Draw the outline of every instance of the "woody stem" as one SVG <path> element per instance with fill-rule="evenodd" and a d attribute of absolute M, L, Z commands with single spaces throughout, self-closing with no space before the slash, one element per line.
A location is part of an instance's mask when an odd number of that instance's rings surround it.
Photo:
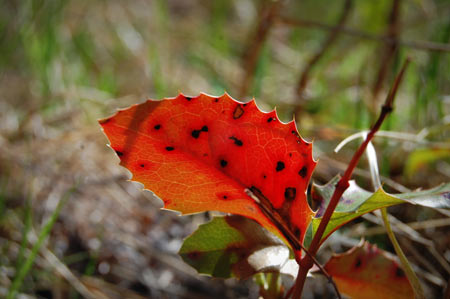
<path fill-rule="evenodd" d="M 310 256 L 315 256 L 320 246 L 324 232 L 338 203 L 340 198 L 348 187 L 351 176 L 367 146 L 381 126 L 384 120 L 393 109 L 393 104 L 399 85 L 402 80 L 407 67 L 411 60 L 407 58 L 397 76 L 382 108 L 380 115 L 376 122 L 372 127 L 364 142 L 360 145 L 358 149 L 354 154 L 344 174 L 337 184 L 334 192 L 312 241 L 309 248 L 309 254 L 304 256 L 299 263 L 299 272 L 294 287 L 292 298 L 300 298 L 302 293 L 303 288 L 307 274 L 313 265 L 313 260 Z"/>

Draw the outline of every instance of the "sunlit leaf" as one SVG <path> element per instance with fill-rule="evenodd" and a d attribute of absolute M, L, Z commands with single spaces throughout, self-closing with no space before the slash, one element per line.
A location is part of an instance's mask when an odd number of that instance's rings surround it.
<path fill-rule="evenodd" d="M 185 214 L 212 210 L 241 215 L 255 220 L 269 230 L 282 237 L 278 228 L 260 209 L 257 203 L 245 193 L 246 189 L 256 190 L 268 200 L 262 202 L 293 235 L 301 241 L 313 215 L 306 200 L 305 191 L 316 163 L 312 159 L 312 143 L 305 142 L 299 135 L 294 121 L 284 124 L 280 122 L 275 111 L 264 113 L 258 109 L 254 100 L 247 103 L 237 102 L 226 94 L 217 98 L 203 94 L 196 97 L 189 97 L 181 94 L 175 98 L 158 101 L 150 100 L 117 112 L 114 116 L 101 120 L 100 123 L 113 148 L 121 160 L 120 164 L 130 170 L 133 175 L 132 179 L 141 183 L 164 201 L 164 208 L 179 211 Z"/>

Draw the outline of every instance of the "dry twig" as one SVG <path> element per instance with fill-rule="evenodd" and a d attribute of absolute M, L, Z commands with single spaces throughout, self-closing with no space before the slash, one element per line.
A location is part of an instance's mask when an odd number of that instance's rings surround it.
<path fill-rule="evenodd" d="M 392 40 L 393 42 L 384 45 L 384 51 L 376 78 L 373 85 L 372 90 L 372 100 L 373 108 L 375 108 L 378 102 L 378 97 L 381 90 L 387 74 L 390 65 L 393 59 L 398 46 L 399 31 L 400 7 L 401 0 L 394 0 L 392 3 L 392 7 L 391 12 L 389 18 L 389 22 L 386 34 L 386 38 Z"/>
<path fill-rule="evenodd" d="M 250 41 L 243 55 L 242 59 L 244 71 L 244 75 L 240 89 L 238 94 L 241 98 L 246 96 L 249 89 L 251 85 L 255 72 L 258 60 L 265 41 L 267 38 L 271 28 L 273 25 L 280 8 L 282 4 L 282 0 L 278 0 L 271 3 L 268 7 L 264 7 L 258 24 L 257 29 L 254 35 L 249 41 Z"/>
<path fill-rule="evenodd" d="M 298 105 L 295 111 L 296 116 L 301 112 L 303 108 L 303 104 L 305 97 L 304 93 L 310 77 L 310 73 L 316 64 L 318 63 L 325 53 L 337 39 L 341 31 L 342 26 L 344 25 L 350 13 L 352 6 L 352 0 L 346 0 L 343 7 L 341 14 L 336 25 L 323 43 L 321 47 L 309 60 L 307 64 L 301 73 L 299 81 L 297 86 L 296 93 L 298 100 Z"/>

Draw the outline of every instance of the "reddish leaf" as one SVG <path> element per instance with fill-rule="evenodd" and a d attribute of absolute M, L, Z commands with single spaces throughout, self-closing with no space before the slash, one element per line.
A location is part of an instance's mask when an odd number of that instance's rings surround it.
<path fill-rule="evenodd" d="M 313 214 L 307 203 L 305 192 L 315 164 L 312 158 L 312 146 L 299 136 L 294 121 L 284 124 L 279 121 L 275 111 L 264 113 L 257 108 L 254 100 L 247 103 L 239 103 L 226 94 L 220 97 L 214 97 L 203 94 L 196 97 L 187 97 L 181 94 L 175 98 L 158 101 L 150 100 L 118 112 L 113 117 L 99 121 L 121 161 L 121 165 L 132 171 L 133 180 L 143 183 L 146 188 L 152 191 L 164 201 L 165 208 L 186 213 L 192 213 L 213 210 L 242 215 L 253 219 L 270 230 L 280 235 L 275 227 L 260 210 L 257 204 L 245 193 L 245 189 L 254 187 L 269 199 L 268 206 L 301 241 Z"/>
<path fill-rule="evenodd" d="M 407 278 L 394 257 L 388 253 L 367 242 L 362 242 L 360 245 L 353 248 L 346 253 L 334 255 L 327 263 L 324 267 L 333 278 L 338 287 L 339 291 L 353 298 L 377 299 L 382 298 L 390 299 L 414 298 L 414 292 Z"/>

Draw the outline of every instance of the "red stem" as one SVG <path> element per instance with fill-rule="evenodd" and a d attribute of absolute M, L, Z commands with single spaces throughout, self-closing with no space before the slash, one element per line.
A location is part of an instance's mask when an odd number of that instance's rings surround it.
<path fill-rule="evenodd" d="M 323 234 L 340 199 L 342 195 L 349 186 L 349 179 L 351 178 L 352 174 L 367 146 L 381 126 L 386 117 L 393 109 L 393 103 L 400 83 L 404 75 L 406 69 L 411 59 L 407 58 L 395 80 L 383 106 L 379 117 L 371 129 L 364 142 L 360 146 L 353 156 L 344 174 L 337 184 L 336 188 L 324 214 L 308 250 L 310 255 L 305 255 L 300 262 L 298 275 L 295 284 L 292 298 L 300 298 L 302 293 L 306 277 L 309 270 L 313 265 L 313 261 L 310 256 L 315 256 L 321 244 Z"/>

